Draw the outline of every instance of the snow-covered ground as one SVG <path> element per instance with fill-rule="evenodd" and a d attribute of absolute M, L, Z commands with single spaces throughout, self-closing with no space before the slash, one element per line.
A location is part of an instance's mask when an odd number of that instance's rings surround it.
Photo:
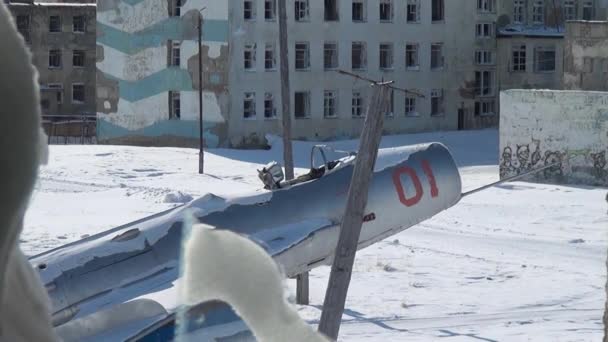
<path fill-rule="evenodd" d="M 466 197 L 456 206 L 417 226 L 361 251 L 357 257 L 341 331 L 342 341 L 511 341 L 532 340 L 588 341 L 601 339 L 608 220 L 605 196 L 607 189 L 514 182 Z M 39 182 L 26 218 L 21 243 L 26 254 L 32 255 L 171 207 L 207 193 L 236 194 L 260 188 L 256 170 L 269 161 L 282 159 L 280 143 L 271 149 L 247 151 L 220 149 L 207 150 L 205 156 L 206 175 L 197 174 L 198 151 L 193 149 L 108 146 L 51 146 L 49 164 L 42 169 Z M 498 179 L 498 134 L 493 130 L 466 132 L 452 132 L 384 137 L 381 147 L 387 147 L 439 140 L 449 147 L 460 167 L 465 191 Z M 329 272 L 329 267 L 321 267 L 311 272 L 311 306 L 299 308 L 300 314 L 312 324 L 318 322 Z M 302 172 L 308 167 L 311 142 L 297 142 L 294 146 L 298 171 Z M 339 150 L 356 150 L 357 141 L 344 141 L 329 144 Z M 294 291 L 294 281 L 289 281 L 290 290 Z"/>

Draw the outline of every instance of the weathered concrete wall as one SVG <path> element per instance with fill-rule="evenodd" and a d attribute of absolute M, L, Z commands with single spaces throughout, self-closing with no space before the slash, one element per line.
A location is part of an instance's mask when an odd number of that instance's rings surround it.
<path fill-rule="evenodd" d="M 599 185 L 608 186 L 608 169 L 607 165 L 608 141 L 608 93 L 601 92 L 531 90 L 510 90 L 501 92 L 500 135 L 500 174 L 502 178 L 519 174 L 530 169 L 559 162 L 559 167 L 550 168 L 537 174 L 534 178 L 539 181 L 561 183 Z"/>
<path fill-rule="evenodd" d="M 204 135 L 206 146 L 218 146 L 224 144 L 226 135 L 226 116 L 228 112 L 227 83 L 228 6 L 226 1 L 208 0 L 194 0 L 182 1 L 181 16 L 169 16 L 169 0 L 99 0 L 98 4 L 97 65 L 97 88 L 98 142 L 103 143 L 116 143 L 164 146 L 168 145 L 197 146 L 199 133 L 198 88 L 198 42 L 197 20 L 199 9 L 205 7 L 202 32 L 203 36 L 203 91 Z M 169 91 L 180 91 L 181 119 L 169 120 Z M 180 42 L 180 66 L 168 66 L 168 41 Z"/>
<path fill-rule="evenodd" d="M 608 22 L 604 21 L 575 21 L 566 23 L 566 30 L 564 56 L 564 63 L 563 88 L 575 90 L 589 90 L 608 91 Z"/>

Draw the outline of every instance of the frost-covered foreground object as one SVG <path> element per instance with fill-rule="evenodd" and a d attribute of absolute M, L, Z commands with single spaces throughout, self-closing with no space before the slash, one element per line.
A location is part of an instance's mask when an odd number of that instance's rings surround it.
<path fill-rule="evenodd" d="M 354 157 L 347 157 L 337 163 L 320 178 L 271 192 L 263 192 L 228 199 L 208 194 L 181 207 L 160 213 L 33 257 L 31 261 L 39 270 L 53 303 L 53 317 L 61 335 L 69 340 L 123 340 L 133 336 L 171 336 L 175 312 L 180 304 L 176 294 L 176 286 L 183 280 L 178 277 L 184 212 L 192 212 L 204 224 L 243 235 L 257 243 L 280 264 L 288 277 L 332 261 L 352 173 Z M 461 195 L 461 180 L 452 156 L 442 144 L 432 143 L 380 151 L 370 188 L 364 221 L 358 248 L 363 248 L 416 224 L 457 203 Z M 233 335 L 235 330 L 223 329 L 229 325 L 238 325 L 238 317 L 223 305 L 203 305 L 201 309 L 205 319 L 196 321 L 196 327 L 206 331 L 218 331 L 217 337 Z M 222 264 L 223 255 L 217 255 L 212 262 Z M 152 310 L 141 310 L 148 306 L 158 307 Z"/>

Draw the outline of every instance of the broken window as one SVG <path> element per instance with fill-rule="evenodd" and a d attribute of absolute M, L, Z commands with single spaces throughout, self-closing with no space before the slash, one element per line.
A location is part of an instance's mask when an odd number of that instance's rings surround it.
<path fill-rule="evenodd" d="M 180 92 L 178 91 L 169 91 L 168 93 L 169 105 L 169 119 L 172 120 L 179 120 L 181 117 L 181 105 Z"/>
<path fill-rule="evenodd" d="M 364 115 L 364 101 L 362 95 L 360 91 L 353 91 L 352 96 L 352 108 L 351 106 L 352 117 L 363 117 Z"/>
<path fill-rule="evenodd" d="M 324 8 L 325 12 L 324 17 L 325 21 L 337 21 L 339 20 L 338 9 L 338 0 L 324 0 Z"/>
<path fill-rule="evenodd" d="M 255 20 L 256 14 L 256 7 L 255 0 L 244 0 L 243 6 L 243 16 L 244 20 Z"/>
<path fill-rule="evenodd" d="M 366 55 L 367 57 L 366 46 L 366 42 L 352 42 L 352 56 L 351 61 L 353 70 L 361 70 L 366 68 L 367 64 Z"/>
<path fill-rule="evenodd" d="M 493 36 L 493 30 L 494 32 L 493 26 L 494 28 L 493 23 L 477 23 L 476 26 L 476 37 L 479 38 L 489 38 Z"/>
<path fill-rule="evenodd" d="M 443 94 L 443 90 L 441 89 L 433 89 L 431 92 L 431 115 L 434 116 L 441 115 L 444 113 Z"/>
<path fill-rule="evenodd" d="M 393 5 L 392 0 L 380 0 L 379 7 L 379 18 L 381 22 L 391 22 L 393 19 Z"/>
<path fill-rule="evenodd" d="M 443 44 L 441 43 L 434 43 L 432 44 L 431 45 L 431 69 L 434 70 L 443 68 L 444 64 L 443 48 Z"/>
<path fill-rule="evenodd" d="M 495 1 L 497 0 L 477 0 L 477 8 L 478 12 L 486 13 L 493 12 L 494 12 L 495 8 Z"/>
<path fill-rule="evenodd" d="M 512 71 L 519 72 L 525 72 L 526 70 L 526 47 L 525 43 L 520 45 L 514 45 L 512 48 Z"/>
<path fill-rule="evenodd" d="M 269 21 L 273 21 L 276 20 L 276 0 L 264 0 L 264 14 L 265 20 Z"/>
<path fill-rule="evenodd" d="M 308 70 L 310 67 L 310 57 L 309 42 L 299 42 L 295 44 L 295 70 Z"/>
<path fill-rule="evenodd" d="M 265 70 L 275 70 L 276 68 L 276 49 L 274 44 L 270 43 L 265 45 Z"/>
<path fill-rule="evenodd" d="M 474 115 L 477 116 L 495 115 L 495 100 L 493 99 L 484 99 L 475 102 L 475 111 Z"/>
<path fill-rule="evenodd" d="M 544 0 L 534 0 L 533 2 L 532 15 L 532 20 L 534 24 L 543 24 L 544 22 Z"/>
<path fill-rule="evenodd" d="M 264 116 L 267 120 L 268 119 L 276 118 L 276 109 L 274 101 L 274 97 L 272 93 L 265 93 L 264 102 Z"/>
<path fill-rule="evenodd" d="M 85 87 L 83 83 L 76 83 L 72 84 L 72 103 L 79 104 L 80 104 L 85 102 Z"/>
<path fill-rule="evenodd" d="M 61 50 L 57 49 L 51 49 L 53 50 L 49 50 L 49 68 L 61 68 L 62 64 L 62 55 Z"/>
<path fill-rule="evenodd" d="M 535 51 L 535 70 L 538 72 L 551 72 L 555 71 L 556 62 L 555 60 L 556 56 L 555 51 L 555 47 L 537 47 Z"/>
<path fill-rule="evenodd" d="M 60 16 L 56 15 L 54 15 L 49 17 L 49 32 L 61 32 L 61 20 Z"/>
<path fill-rule="evenodd" d="M 244 69 L 247 70 L 255 70 L 256 62 L 256 44 L 246 44 L 244 48 Z"/>
<path fill-rule="evenodd" d="M 337 115 L 337 91 L 333 90 L 325 90 L 324 93 L 324 117 L 327 118 L 335 118 Z"/>
<path fill-rule="evenodd" d="M 73 67 L 84 67 L 85 65 L 85 51 L 83 50 L 74 50 L 73 53 L 73 59 L 72 63 Z"/>
<path fill-rule="evenodd" d="M 525 0 L 514 0 L 513 5 L 514 5 L 513 14 L 513 22 L 516 23 L 524 23 L 525 5 Z"/>
<path fill-rule="evenodd" d="M 418 114 L 416 111 L 416 97 L 409 95 L 408 94 L 405 98 L 405 115 L 408 116 L 418 116 Z"/>
<path fill-rule="evenodd" d="M 169 5 L 169 16 L 179 17 L 181 14 L 182 1 L 180 0 L 170 0 L 168 1 Z"/>
<path fill-rule="evenodd" d="M 576 13 L 576 5 L 575 0 L 564 0 L 563 9 L 564 20 L 575 20 L 577 16 Z"/>
<path fill-rule="evenodd" d="M 493 76 L 491 71 L 475 71 L 475 94 L 478 96 L 488 96 L 493 94 L 493 89 L 492 84 Z"/>
<path fill-rule="evenodd" d="M 306 118 L 310 117 L 310 92 L 304 91 L 298 91 L 300 92 L 295 92 L 294 97 L 294 112 L 295 118 Z"/>
<path fill-rule="evenodd" d="M 444 0 L 432 0 L 432 21 L 443 21 L 444 19 Z"/>
<path fill-rule="evenodd" d="M 170 41 L 170 66 L 175 66 L 179 67 L 181 63 L 180 56 L 181 58 L 180 47 L 180 42 Z"/>
<path fill-rule="evenodd" d="M 486 50 L 477 50 L 475 53 L 475 61 L 477 65 L 493 65 L 494 63 L 494 55 L 492 51 Z"/>
<path fill-rule="evenodd" d="M 585 0 L 583 3 L 582 19 L 585 20 L 593 20 L 594 16 L 594 10 L 593 1 L 591 0 Z"/>
<path fill-rule="evenodd" d="M 309 1 L 307 0 L 296 0 L 294 5 L 295 15 L 295 21 L 308 21 L 309 19 Z"/>
<path fill-rule="evenodd" d="M 324 46 L 324 68 L 327 70 L 334 69 L 338 68 L 338 44 L 336 43 L 325 43 Z"/>
<path fill-rule="evenodd" d="M 23 37 L 26 42 L 30 42 L 30 16 L 28 15 L 19 15 L 16 17 L 16 21 L 17 29 L 19 32 Z"/>
<path fill-rule="evenodd" d="M 406 46 L 406 56 L 405 54 L 406 59 L 405 63 L 407 69 L 415 69 L 415 70 L 419 69 L 419 59 L 418 55 L 419 45 L 415 43 L 407 43 Z"/>
<path fill-rule="evenodd" d="M 420 21 L 420 0 L 407 0 L 406 17 L 407 22 L 411 23 Z"/>
<path fill-rule="evenodd" d="M 379 68 L 385 70 L 394 68 L 393 67 L 393 44 L 391 43 L 381 43 L 379 49 L 380 49 L 379 54 Z"/>
<path fill-rule="evenodd" d="M 52 83 L 47 86 L 51 91 L 55 93 L 56 101 L 57 104 L 62 104 L 63 100 L 63 84 L 59 83 Z"/>
<path fill-rule="evenodd" d="M 85 23 L 85 18 L 83 15 L 79 15 L 77 16 L 73 16 L 73 32 L 76 33 L 84 33 L 86 28 Z"/>
<path fill-rule="evenodd" d="M 362 22 L 366 21 L 366 0 L 352 0 L 352 18 L 353 22 Z"/>
<path fill-rule="evenodd" d="M 243 109 L 243 117 L 246 119 L 255 119 L 256 117 L 256 110 L 255 93 L 251 92 L 247 92 L 244 94 Z"/>

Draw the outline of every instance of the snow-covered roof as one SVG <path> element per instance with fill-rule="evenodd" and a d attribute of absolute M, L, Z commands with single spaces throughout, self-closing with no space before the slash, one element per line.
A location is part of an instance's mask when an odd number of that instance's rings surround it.
<path fill-rule="evenodd" d="M 502 28 L 498 29 L 498 36 L 517 36 L 540 37 L 563 37 L 566 30 L 562 27 L 549 27 L 541 25 L 528 25 L 514 24 L 510 24 Z"/>

